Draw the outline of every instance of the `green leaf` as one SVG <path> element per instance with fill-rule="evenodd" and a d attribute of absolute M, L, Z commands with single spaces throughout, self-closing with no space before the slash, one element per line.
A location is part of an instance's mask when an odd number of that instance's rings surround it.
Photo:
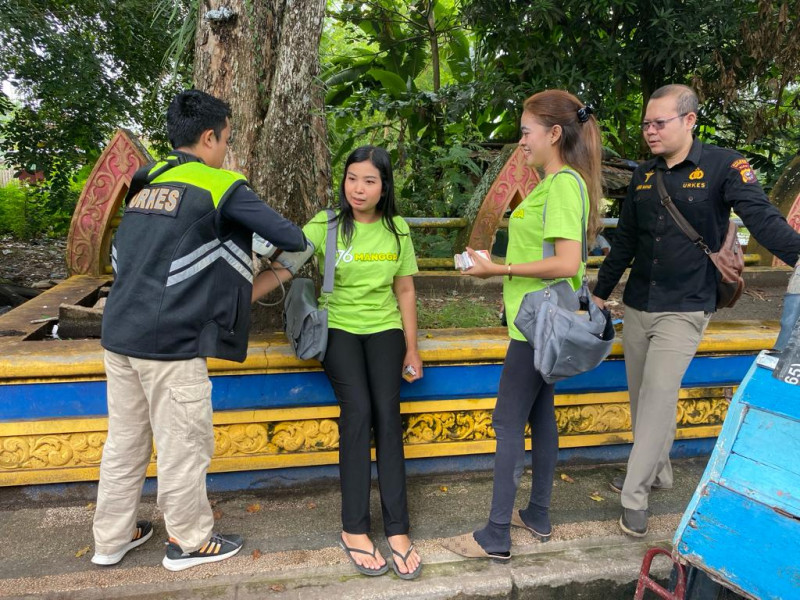
<path fill-rule="evenodd" d="M 398 98 L 403 96 L 407 92 L 406 82 L 395 73 L 380 69 L 369 69 L 366 74 L 372 77 L 376 80 L 380 82 L 384 89 L 391 93 L 393 97 Z"/>

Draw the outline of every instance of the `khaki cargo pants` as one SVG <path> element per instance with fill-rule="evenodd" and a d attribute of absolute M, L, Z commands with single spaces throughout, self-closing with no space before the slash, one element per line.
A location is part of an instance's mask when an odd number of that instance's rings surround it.
<path fill-rule="evenodd" d="M 103 451 L 93 529 L 96 553 L 112 554 L 120 550 L 130 541 L 135 530 L 141 492 L 154 441 L 157 455 L 158 505 L 164 515 L 168 535 L 176 539 L 184 551 L 191 552 L 198 549 L 211 537 L 214 521 L 206 490 L 206 474 L 214 449 L 210 382 L 205 358 L 171 361 L 144 360 L 125 356 L 105 350 L 105 366 L 107 377 L 108 435 Z"/>

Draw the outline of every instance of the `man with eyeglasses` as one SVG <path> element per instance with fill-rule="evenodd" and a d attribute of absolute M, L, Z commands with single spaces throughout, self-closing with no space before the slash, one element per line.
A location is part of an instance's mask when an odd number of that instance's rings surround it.
<path fill-rule="evenodd" d="M 789 265 L 794 265 L 800 252 L 800 235 L 791 228 L 775 206 L 766 197 L 749 163 L 737 152 L 702 143 L 692 135 L 697 120 L 698 98 L 690 87 L 670 84 L 656 90 L 650 97 L 641 126 L 645 140 L 655 157 L 639 166 L 634 173 L 622 209 L 611 250 L 599 270 L 594 299 L 601 307 L 633 260 L 623 297 L 625 306 L 623 342 L 634 440 L 625 475 L 613 478 L 611 488 L 621 494 L 622 513 L 619 523 L 624 533 L 641 538 L 648 532 L 648 498 L 651 490 L 671 488 L 674 483 L 669 454 L 676 431 L 676 409 L 681 380 L 696 350 L 716 304 L 717 269 L 702 250 L 692 243 L 661 202 L 657 187 L 658 170 L 676 207 L 715 252 L 722 244 L 732 208 L 759 242 Z"/>

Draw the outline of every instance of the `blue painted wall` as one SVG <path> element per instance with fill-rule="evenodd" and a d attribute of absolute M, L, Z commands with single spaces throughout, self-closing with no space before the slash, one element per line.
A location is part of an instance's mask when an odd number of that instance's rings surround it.
<path fill-rule="evenodd" d="M 214 389 L 212 399 L 215 411 L 335 405 L 335 397 L 323 372 L 311 372 L 262 375 L 237 375 L 212 377 Z M 0 386 L 0 421 L 13 421 L 55 418 L 106 416 L 105 381 L 88 382 L 15 384 Z M 425 378 L 412 384 L 403 383 L 401 394 L 404 401 L 495 397 L 502 365 L 484 365 L 433 366 L 425 368 Z M 683 380 L 683 386 L 690 387 L 737 384 L 742 380 L 754 358 L 754 354 L 715 357 L 701 356 L 693 360 Z M 561 382 L 555 388 L 560 393 L 614 392 L 626 389 L 624 362 L 620 360 L 608 360 L 594 370 Z"/>

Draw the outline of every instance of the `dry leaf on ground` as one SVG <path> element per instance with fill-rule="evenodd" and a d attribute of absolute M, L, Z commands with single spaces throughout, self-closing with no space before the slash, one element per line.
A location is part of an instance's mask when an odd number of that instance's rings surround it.
<path fill-rule="evenodd" d="M 86 554 L 90 551 L 90 546 L 85 546 L 87 547 L 82 548 L 75 553 L 76 558 L 80 558 Z"/>
<path fill-rule="evenodd" d="M 261 509 L 261 505 L 258 503 L 254 503 L 247 506 L 246 509 L 247 512 L 252 514 L 253 513 L 259 512 Z"/>
<path fill-rule="evenodd" d="M 564 481 L 571 484 L 575 483 L 575 480 L 571 477 L 565 473 L 560 473 L 560 478 Z"/>

